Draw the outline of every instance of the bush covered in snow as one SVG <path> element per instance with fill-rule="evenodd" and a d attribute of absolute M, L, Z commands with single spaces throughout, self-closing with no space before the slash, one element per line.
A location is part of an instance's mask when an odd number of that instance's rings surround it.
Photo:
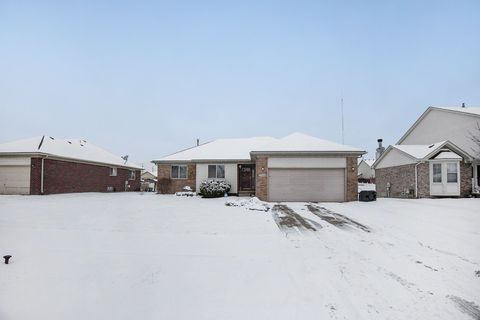
<path fill-rule="evenodd" d="M 209 198 L 221 197 L 225 195 L 224 194 L 229 192 L 231 187 L 228 183 L 222 180 L 206 180 L 201 182 L 200 187 L 200 192 L 204 198 Z"/>

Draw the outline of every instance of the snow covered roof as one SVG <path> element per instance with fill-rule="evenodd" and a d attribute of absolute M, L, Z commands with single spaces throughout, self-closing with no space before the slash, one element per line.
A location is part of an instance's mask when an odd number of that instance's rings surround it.
<path fill-rule="evenodd" d="M 260 153 L 265 152 L 321 152 L 328 153 L 326 152 L 341 153 L 343 152 L 348 153 L 358 153 L 360 154 L 365 153 L 363 150 L 346 145 L 341 144 L 330 141 L 317 138 L 301 133 L 294 133 L 282 138 L 274 141 L 260 149 L 253 149 L 252 152 Z"/>
<path fill-rule="evenodd" d="M 441 141 L 443 142 L 438 142 L 433 144 L 425 145 L 394 145 L 393 147 L 408 154 L 413 157 L 417 159 L 422 159 L 446 143 L 446 141 Z"/>
<path fill-rule="evenodd" d="M 131 162 L 123 160 L 120 156 L 117 156 L 82 139 L 61 139 L 45 136 L 41 136 L 0 144 L 0 154 L 40 154 L 49 155 L 62 158 L 111 165 L 126 167 L 130 168 L 141 169 L 141 167 Z"/>
<path fill-rule="evenodd" d="M 329 141 L 320 139 L 299 133 L 295 133 L 280 139 L 269 137 L 258 137 L 238 139 L 220 139 L 178 152 L 152 161 L 156 162 L 193 161 L 198 161 L 217 160 L 221 161 L 242 160 L 250 161 L 251 157 L 250 153 L 289 152 L 314 152 L 355 153 L 361 154 L 365 152 L 359 149 Z"/>
<path fill-rule="evenodd" d="M 375 159 L 365 159 L 359 158 L 358 164 L 359 164 L 363 161 L 364 162 L 369 166 L 371 167 L 375 161 Z"/>
<path fill-rule="evenodd" d="M 250 152 L 255 149 L 259 149 L 272 142 L 277 139 L 270 137 L 255 137 L 251 138 L 219 139 L 175 153 L 153 161 L 154 162 L 185 161 L 190 161 L 195 160 L 199 161 L 212 160 L 245 160 L 250 161 Z"/>
<path fill-rule="evenodd" d="M 466 113 L 480 115 L 480 107 L 444 107 L 434 106 L 433 108 L 448 110 L 453 111 Z"/>

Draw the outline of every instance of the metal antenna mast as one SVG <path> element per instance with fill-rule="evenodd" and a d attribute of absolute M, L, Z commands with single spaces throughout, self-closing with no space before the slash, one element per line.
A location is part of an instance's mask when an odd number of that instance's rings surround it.
<path fill-rule="evenodd" d="M 341 99 L 341 114 L 342 130 L 342 144 L 344 144 L 344 107 L 343 96 Z"/>

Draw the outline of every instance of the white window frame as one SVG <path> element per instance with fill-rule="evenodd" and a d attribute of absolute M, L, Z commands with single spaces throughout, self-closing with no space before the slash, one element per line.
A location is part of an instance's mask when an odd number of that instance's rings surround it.
<path fill-rule="evenodd" d="M 226 169 L 224 164 L 208 164 L 207 167 L 207 178 L 210 179 L 225 179 L 226 173 Z M 215 177 L 211 177 L 209 176 L 210 170 L 210 166 L 215 166 Z M 218 177 L 218 172 L 219 174 L 218 167 L 223 167 L 223 177 Z"/>
<path fill-rule="evenodd" d="M 136 178 L 136 174 L 134 170 L 129 170 L 128 180 L 135 180 Z"/>
<path fill-rule="evenodd" d="M 170 170 L 170 175 L 171 179 L 180 180 L 184 180 L 188 179 L 188 166 L 186 165 L 171 165 Z M 185 167 L 185 177 L 180 177 L 180 167 Z M 173 176 L 173 167 L 178 167 L 177 174 L 178 172 L 178 176 L 176 177 Z"/>
<path fill-rule="evenodd" d="M 443 163 L 441 162 L 435 162 L 437 163 L 432 163 L 432 183 L 435 184 L 443 184 L 443 171 L 444 173 Z M 440 168 L 440 181 L 435 181 L 434 172 L 434 168 L 435 166 L 439 166 Z"/>
<path fill-rule="evenodd" d="M 116 167 L 110 167 L 109 170 L 109 176 L 113 177 L 116 176 L 117 176 L 118 171 Z"/>

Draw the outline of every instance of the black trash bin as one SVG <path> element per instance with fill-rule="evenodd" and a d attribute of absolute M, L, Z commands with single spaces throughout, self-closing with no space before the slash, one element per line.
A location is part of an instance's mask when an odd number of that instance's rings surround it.
<path fill-rule="evenodd" d="M 364 190 L 359 193 L 359 201 L 367 202 L 372 201 L 376 201 L 376 191 L 370 190 Z"/>

